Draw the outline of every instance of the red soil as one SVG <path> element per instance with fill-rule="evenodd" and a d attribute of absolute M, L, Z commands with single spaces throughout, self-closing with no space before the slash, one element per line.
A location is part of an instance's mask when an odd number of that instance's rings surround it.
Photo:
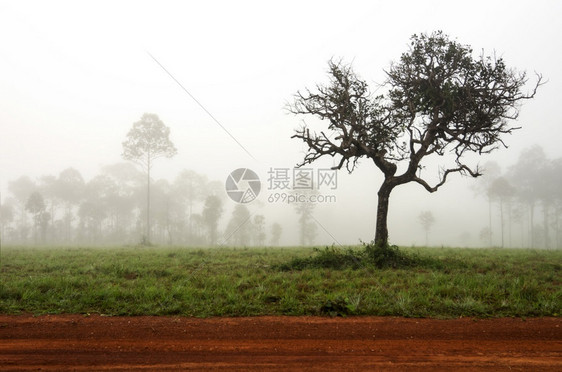
<path fill-rule="evenodd" d="M 217 318 L 205 319 L 174 317 L 111 317 L 74 315 L 52 316 L 0 316 L 0 369 L 4 371 L 39 370 L 230 370 L 402 370 L 406 369 L 423 370 L 555 370 L 562 371 L 562 318 L 520 319 L 492 319 L 484 320 L 466 319 L 444 320 L 367 317 L 336 318 L 296 317 Z"/>

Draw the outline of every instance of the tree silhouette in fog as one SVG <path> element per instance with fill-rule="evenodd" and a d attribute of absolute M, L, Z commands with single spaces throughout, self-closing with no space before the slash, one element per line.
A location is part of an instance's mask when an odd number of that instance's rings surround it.
<path fill-rule="evenodd" d="M 250 242 L 252 228 L 251 213 L 245 204 L 236 204 L 229 222 L 226 229 L 225 240 L 236 246 L 247 246 Z"/>
<path fill-rule="evenodd" d="M 435 219 L 431 211 L 424 211 L 419 214 L 418 219 L 418 220 L 422 226 L 425 232 L 425 245 L 427 248 L 428 244 L 429 233 L 431 229 L 431 228 L 435 222 Z"/>
<path fill-rule="evenodd" d="M 282 232 L 282 226 L 278 223 L 273 223 L 271 226 L 271 245 L 274 246 L 278 246 L 279 244 Z"/>
<path fill-rule="evenodd" d="M 202 212 L 203 223 L 204 223 L 207 229 L 210 244 L 215 246 L 217 242 L 218 232 L 218 223 L 223 211 L 221 199 L 215 195 L 209 195 L 205 200 L 204 208 Z"/>
<path fill-rule="evenodd" d="M 146 223 L 146 234 L 144 242 L 150 245 L 150 235 L 151 231 L 150 218 L 150 176 L 155 160 L 164 157 L 170 158 L 176 155 L 177 151 L 170 139 L 170 129 L 160 120 L 156 114 L 145 113 L 139 121 L 135 122 L 127 135 L 126 141 L 122 143 L 123 147 L 123 158 L 134 162 L 140 165 L 146 171 L 147 177 Z"/>
<path fill-rule="evenodd" d="M 39 233 L 41 236 L 41 242 L 45 243 L 46 228 L 48 221 L 50 217 L 49 213 L 46 211 L 46 207 L 43 196 L 39 192 L 35 191 L 29 197 L 25 205 L 26 210 L 33 215 L 34 225 L 34 237 L 36 245 L 39 240 Z"/>

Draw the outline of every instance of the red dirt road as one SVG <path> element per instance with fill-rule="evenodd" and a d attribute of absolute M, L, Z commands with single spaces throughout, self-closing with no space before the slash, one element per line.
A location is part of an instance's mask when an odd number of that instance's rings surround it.
<path fill-rule="evenodd" d="M 417 370 L 555 370 L 562 371 L 562 318 L 477 320 L 471 319 L 442 320 L 364 317 L 338 318 L 292 317 L 222 318 L 201 319 L 176 317 L 112 317 L 71 315 L 57 316 L 0 316 L 0 367 L 1 371 L 42 370 L 234 370 Z"/>

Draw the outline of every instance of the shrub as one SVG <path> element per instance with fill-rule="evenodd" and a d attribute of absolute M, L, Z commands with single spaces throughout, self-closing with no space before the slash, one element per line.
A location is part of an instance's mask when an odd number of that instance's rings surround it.
<path fill-rule="evenodd" d="M 373 242 L 367 244 L 363 242 L 365 257 L 367 262 L 379 268 L 383 268 L 390 267 L 395 268 L 413 266 L 419 261 L 416 257 L 407 254 L 399 250 L 398 246 L 386 244 L 377 244 Z"/>
<path fill-rule="evenodd" d="M 399 250 L 397 246 L 386 245 L 382 246 L 374 243 L 363 243 L 364 249 L 361 251 L 354 250 L 349 248 L 345 249 L 333 246 L 323 248 L 325 249 L 314 248 L 314 255 L 306 258 L 294 258 L 287 263 L 274 266 L 281 271 L 300 270 L 315 268 L 334 269 L 340 270 L 348 268 L 353 269 L 358 269 L 362 267 L 391 268 L 396 268 L 413 266 L 423 262 L 418 257 L 407 254 Z"/>

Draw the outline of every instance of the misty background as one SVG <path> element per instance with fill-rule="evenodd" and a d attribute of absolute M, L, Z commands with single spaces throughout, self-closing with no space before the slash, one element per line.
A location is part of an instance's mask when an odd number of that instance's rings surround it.
<path fill-rule="evenodd" d="M 153 169 L 154 243 L 205 245 L 212 244 L 203 216 L 208 196 L 218 197 L 221 207 L 215 244 L 314 244 L 354 244 L 374 238 L 376 194 L 383 177 L 370 161 L 362 161 L 352 175 L 339 170 L 336 189 L 318 191 L 336 199 L 306 207 L 268 200 L 277 191 L 268 189 L 269 170 L 292 168 L 304 158 L 304 144 L 290 138 L 303 119 L 289 114 L 284 108 L 296 91 L 326 81 L 327 61 L 336 57 L 352 63 L 356 72 L 372 86 L 385 81 L 384 70 L 407 49 L 410 35 L 441 29 L 460 42 L 504 58 L 508 67 L 542 74 L 549 82 L 540 88 L 536 98 L 524 104 L 518 121 L 511 125 L 523 127 L 504 140 L 510 147 L 470 161 L 489 170 L 481 179 L 453 177 L 434 195 L 415 184 L 400 186 L 391 195 L 389 219 L 390 242 L 407 245 L 498 246 L 503 246 L 560 248 L 561 168 L 559 93 L 562 88 L 562 53 L 560 46 L 562 5 L 552 1 L 478 2 L 463 4 L 435 1 L 360 2 L 285 2 L 278 4 L 221 1 L 190 4 L 175 2 L 99 2 L 95 3 L 0 1 L 0 189 L 2 200 L 2 242 L 16 244 L 137 244 L 142 236 L 145 192 L 142 169 L 122 160 L 122 143 L 132 125 L 145 113 L 155 113 L 171 131 L 170 138 L 179 152 L 172 159 L 159 159 Z M 258 174 L 263 184 L 258 199 L 241 207 L 227 197 L 223 186 L 229 173 L 238 168 L 250 168 Z M 150 56 L 154 56 L 241 145 L 235 142 Z M 429 211 L 434 218 L 427 235 L 419 215 Z M 233 232 L 236 221 L 249 219 L 248 231 Z M 425 174 L 438 174 L 439 159 L 426 165 Z M 315 170 L 335 165 L 329 159 L 312 165 Z M 45 206 L 41 211 L 37 200 L 30 204 L 32 194 L 39 193 Z M 276 242 L 273 230 L 282 229 Z M 304 238 L 301 226 L 309 233 Z"/>

